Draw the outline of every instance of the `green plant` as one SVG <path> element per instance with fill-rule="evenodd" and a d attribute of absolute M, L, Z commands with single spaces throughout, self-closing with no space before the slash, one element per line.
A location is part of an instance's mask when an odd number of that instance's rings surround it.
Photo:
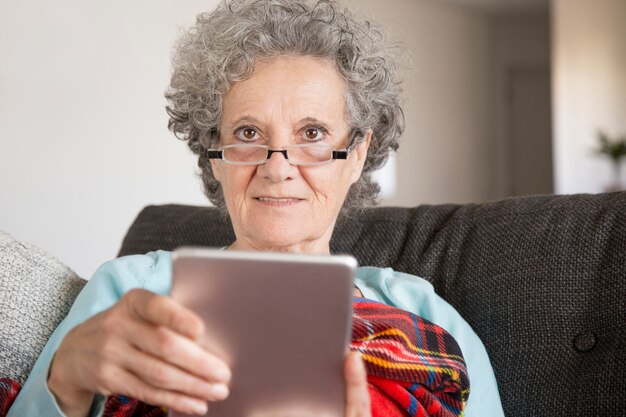
<path fill-rule="evenodd" d="M 613 168 L 615 185 L 619 186 L 621 179 L 621 162 L 622 158 L 626 158 L 626 136 L 612 138 L 604 132 L 600 130 L 597 134 L 597 136 L 599 143 L 599 148 L 596 150 L 598 154 L 604 155 L 610 158 L 613 164 Z"/>
<path fill-rule="evenodd" d="M 597 150 L 598 153 L 608 156 L 614 163 L 619 164 L 622 158 L 626 157 L 626 136 L 618 137 L 617 136 L 614 140 L 602 131 L 598 131 L 597 136 L 600 143 L 600 147 Z"/>

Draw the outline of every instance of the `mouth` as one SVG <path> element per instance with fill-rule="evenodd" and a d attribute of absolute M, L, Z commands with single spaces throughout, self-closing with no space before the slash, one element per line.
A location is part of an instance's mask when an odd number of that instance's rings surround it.
<path fill-rule="evenodd" d="M 259 202 L 267 206 L 280 207 L 290 206 L 299 203 L 303 201 L 303 199 L 292 197 L 268 197 L 265 196 L 261 197 L 255 197 L 254 199 Z"/>

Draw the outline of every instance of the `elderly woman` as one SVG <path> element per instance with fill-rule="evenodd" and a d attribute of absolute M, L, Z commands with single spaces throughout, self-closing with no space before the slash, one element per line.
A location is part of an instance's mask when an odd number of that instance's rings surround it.
<path fill-rule="evenodd" d="M 374 24 L 340 9 L 333 1 L 260 0 L 223 2 L 212 12 L 198 15 L 197 24 L 178 43 L 171 84 L 167 92 L 170 129 L 197 154 L 207 197 L 217 206 L 226 209 L 237 237 L 227 250 L 263 251 L 329 254 L 329 243 L 337 217 L 374 200 L 378 190 L 370 175 L 384 163 L 404 128 L 392 50 Z M 224 362 L 197 344 L 205 329 L 199 317 L 167 297 L 171 287 L 171 254 L 158 252 L 118 259 L 101 266 L 79 296 L 70 313 L 51 338 L 11 410 L 9 416 L 101 415 L 106 397 L 119 394 L 152 404 L 191 414 L 205 414 L 208 402 L 226 399 L 231 372 Z M 496 383 L 485 349 L 468 324 L 423 279 L 386 269 L 360 268 L 357 273 L 355 294 L 415 313 L 446 329 L 457 341 L 466 359 L 472 390 L 464 415 L 485 417 L 502 415 Z M 345 368 L 346 416 L 370 416 L 370 399 L 364 364 L 357 355 L 348 355 Z M 429 415 L 439 415 L 433 407 Z"/>

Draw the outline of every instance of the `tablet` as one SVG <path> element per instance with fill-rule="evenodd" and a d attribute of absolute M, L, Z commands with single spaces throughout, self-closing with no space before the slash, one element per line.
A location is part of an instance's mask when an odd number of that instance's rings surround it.
<path fill-rule="evenodd" d="M 171 296 L 198 314 L 205 322 L 210 339 L 203 341 L 207 349 L 215 353 L 228 363 L 232 372 L 230 395 L 226 400 L 209 404 L 208 417 L 343 417 L 345 402 L 344 359 L 348 351 L 351 333 L 353 283 L 357 262 L 352 256 L 330 256 L 228 251 L 202 248 L 181 248 L 173 252 L 173 286 Z M 183 416 L 173 412 L 171 416 Z"/>

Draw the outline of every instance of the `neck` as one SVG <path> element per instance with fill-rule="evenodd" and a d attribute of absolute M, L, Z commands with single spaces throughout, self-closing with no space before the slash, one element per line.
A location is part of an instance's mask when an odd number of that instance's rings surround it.
<path fill-rule="evenodd" d="M 229 246 L 227 250 L 248 251 L 270 252 L 293 253 L 315 254 L 326 255 L 330 254 L 329 242 L 326 240 L 303 241 L 295 244 L 277 245 L 258 242 L 251 242 L 244 239 L 237 239 L 234 243 Z"/>

